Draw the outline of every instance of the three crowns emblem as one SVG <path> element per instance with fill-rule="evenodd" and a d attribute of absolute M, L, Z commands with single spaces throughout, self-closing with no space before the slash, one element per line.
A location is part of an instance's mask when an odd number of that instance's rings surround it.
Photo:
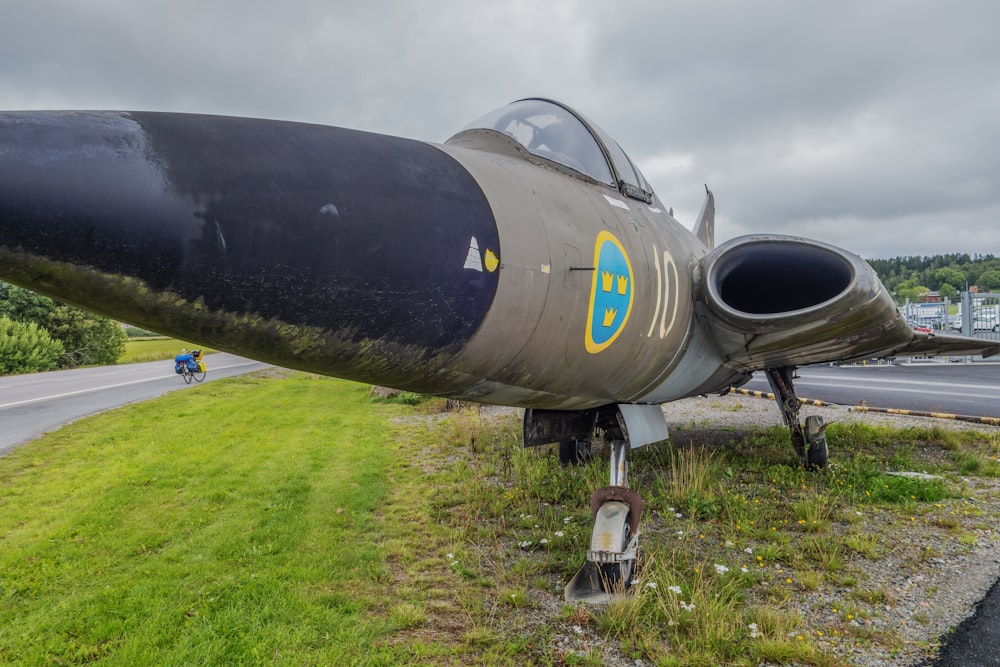
<path fill-rule="evenodd" d="M 602 351 L 612 344 L 623 329 L 629 317 L 633 302 L 633 274 L 630 261 L 624 248 L 618 239 L 608 231 L 603 231 L 598 234 L 595 244 L 594 266 L 587 325 L 585 336 L 585 347 L 589 353 L 594 354 Z"/>

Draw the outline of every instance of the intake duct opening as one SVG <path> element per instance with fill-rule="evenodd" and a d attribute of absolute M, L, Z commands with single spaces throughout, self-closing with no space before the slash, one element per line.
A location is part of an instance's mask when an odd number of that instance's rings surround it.
<path fill-rule="evenodd" d="M 895 304 L 869 265 L 856 255 L 824 243 L 791 236 L 755 235 L 731 239 L 704 257 L 698 277 L 696 297 L 704 325 L 726 366 L 744 372 L 784 366 L 795 366 L 888 353 L 912 340 L 913 332 L 898 313 Z"/>
<path fill-rule="evenodd" d="M 821 246 L 768 239 L 744 244 L 731 249 L 721 257 L 711 278 L 715 284 L 715 290 L 724 304 L 734 310 L 753 315 L 767 315 L 806 309 L 830 300 L 847 290 L 854 277 L 854 268 L 848 259 Z"/>

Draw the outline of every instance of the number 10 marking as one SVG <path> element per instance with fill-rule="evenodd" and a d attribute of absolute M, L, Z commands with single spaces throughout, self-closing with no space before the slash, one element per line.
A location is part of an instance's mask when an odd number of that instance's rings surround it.
<path fill-rule="evenodd" d="M 676 264 L 668 251 L 663 251 L 661 264 L 659 251 L 654 243 L 654 260 L 657 276 L 656 304 L 647 337 L 652 337 L 659 321 L 659 338 L 664 339 L 675 325 L 678 307 L 678 293 L 679 287 L 678 272 Z"/>

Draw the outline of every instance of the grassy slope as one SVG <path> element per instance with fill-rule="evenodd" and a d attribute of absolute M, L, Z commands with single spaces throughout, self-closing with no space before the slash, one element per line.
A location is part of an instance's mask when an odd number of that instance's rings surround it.
<path fill-rule="evenodd" d="M 886 530 L 913 530 L 916 525 L 948 531 L 960 545 L 971 535 L 960 511 L 956 473 L 1000 476 L 998 438 L 923 430 L 903 431 L 834 425 L 828 432 L 839 463 L 823 474 L 807 475 L 794 465 L 783 428 L 760 433 L 720 449 L 652 447 L 637 451 L 634 482 L 647 501 L 643 582 L 638 596 L 603 609 L 582 609 L 555 603 L 560 588 L 581 564 L 590 533 L 589 496 L 607 475 L 603 459 L 576 470 L 560 469 L 551 451 L 519 448 L 516 421 L 466 412 L 442 418 L 421 414 L 421 407 L 370 403 L 364 386 L 314 376 L 274 373 L 212 383 L 76 423 L 0 458 L 0 662 L 22 664 L 341 664 L 602 664 L 605 649 L 595 644 L 560 648 L 556 634 L 597 636 L 631 656 L 666 665 L 842 664 L 827 652 L 831 640 L 891 651 L 901 640 L 897 633 L 873 633 L 851 621 L 874 613 L 892 591 L 869 590 L 848 565 L 853 558 L 882 559 L 890 541 L 871 539 L 855 510 L 887 517 Z M 830 590 L 850 599 L 821 618 L 804 619 L 784 609 L 790 596 Z M 942 473 L 947 481 L 924 481 L 885 476 L 884 469 L 911 469 L 915 465 Z"/>
<path fill-rule="evenodd" d="M 74 663 L 105 656 L 108 664 L 201 664 L 274 662 L 332 664 L 373 656 L 365 646 L 392 628 L 387 615 L 367 616 L 382 606 L 380 534 L 371 516 L 388 495 L 387 464 L 393 458 L 384 446 L 386 408 L 368 405 L 364 386 L 297 375 L 286 380 L 248 379 L 216 383 L 82 421 L 0 458 L 0 659 L 31 664 Z"/>

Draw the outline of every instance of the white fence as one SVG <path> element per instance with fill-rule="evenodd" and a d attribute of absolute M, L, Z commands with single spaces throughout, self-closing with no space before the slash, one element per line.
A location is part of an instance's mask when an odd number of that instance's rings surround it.
<path fill-rule="evenodd" d="M 936 331 L 1000 340 L 1000 293 L 975 294 L 962 292 L 958 301 L 954 303 L 945 300 L 939 303 L 911 303 L 907 301 L 900 309 L 905 317 L 913 324 L 928 327 Z"/>

